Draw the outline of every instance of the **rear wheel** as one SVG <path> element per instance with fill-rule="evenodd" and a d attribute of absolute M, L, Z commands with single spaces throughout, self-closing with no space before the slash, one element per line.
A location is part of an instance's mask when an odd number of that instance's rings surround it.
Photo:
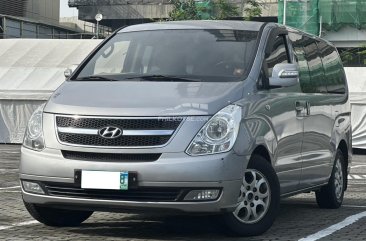
<path fill-rule="evenodd" d="M 67 210 L 52 208 L 24 202 L 25 207 L 33 218 L 42 223 L 48 226 L 69 227 L 78 226 L 92 215 L 93 211 L 83 211 Z"/>
<path fill-rule="evenodd" d="M 319 207 L 322 208 L 335 209 L 339 208 L 342 204 L 344 196 L 344 193 L 346 185 L 346 177 L 347 179 L 345 164 L 343 154 L 340 150 L 338 150 L 336 156 L 332 173 L 328 184 L 320 189 L 321 190 L 316 191 L 316 199 Z"/>
<path fill-rule="evenodd" d="M 280 188 L 277 176 L 274 170 L 268 161 L 262 157 L 255 154 L 251 159 L 251 160 L 247 170 L 245 170 L 241 187 L 239 194 L 238 201 L 239 203 L 235 211 L 224 215 L 224 222 L 233 235 L 248 236 L 260 235 L 269 229 L 272 225 L 277 215 L 280 202 Z"/>

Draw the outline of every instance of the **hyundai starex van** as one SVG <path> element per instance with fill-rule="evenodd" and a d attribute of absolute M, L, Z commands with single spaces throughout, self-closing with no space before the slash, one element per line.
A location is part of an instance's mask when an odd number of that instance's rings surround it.
<path fill-rule="evenodd" d="M 245 236 L 258 235 L 270 228 L 278 212 L 281 198 L 313 190 L 320 208 L 339 208 L 342 203 L 352 156 L 349 94 L 344 70 L 336 48 L 327 41 L 278 24 L 235 21 L 183 21 L 143 24 L 122 28 L 104 41 L 89 55 L 57 90 L 45 105 L 36 110 L 30 119 L 21 153 L 20 175 L 23 200 L 28 211 L 37 221 L 52 226 L 77 226 L 91 216 L 93 211 L 115 211 L 124 212 L 167 211 L 218 216 L 232 233 Z"/>

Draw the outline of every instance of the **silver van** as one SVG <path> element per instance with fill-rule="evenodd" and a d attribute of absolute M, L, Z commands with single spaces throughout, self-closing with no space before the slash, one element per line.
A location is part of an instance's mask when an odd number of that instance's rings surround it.
<path fill-rule="evenodd" d="M 52 226 L 77 226 L 91 216 L 93 211 L 121 211 L 126 212 L 165 211 L 218 215 L 231 233 L 244 236 L 259 235 L 271 227 L 279 210 L 280 198 L 314 190 L 320 208 L 339 208 L 342 203 L 352 156 L 349 94 L 344 70 L 336 48 L 324 40 L 278 24 L 236 21 L 183 21 L 144 24 L 127 27 L 119 30 L 98 46 L 55 92 L 46 105 L 36 110 L 30 119 L 21 153 L 20 175 L 23 200 L 28 211 L 37 221 Z"/>

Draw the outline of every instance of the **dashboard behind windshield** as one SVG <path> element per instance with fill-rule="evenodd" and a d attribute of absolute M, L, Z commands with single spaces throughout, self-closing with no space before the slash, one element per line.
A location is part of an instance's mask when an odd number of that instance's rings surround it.
<path fill-rule="evenodd" d="M 203 30 L 159 30 L 121 33 L 117 34 L 106 43 L 92 57 L 71 80 L 86 80 L 90 77 L 95 76 L 101 76 L 115 80 L 143 81 L 149 78 L 141 78 L 147 76 L 155 76 L 174 77 L 170 81 L 179 81 L 179 78 L 193 79 L 197 81 L 205 81 L 209 82 L 216 81 L 238 81 L 246 78 L 252 65 L 255 56 L 258 37 L 258 31 L 228 30 Z M 154 81 L 158 81 L 162 78 L 154 78 Z"/>

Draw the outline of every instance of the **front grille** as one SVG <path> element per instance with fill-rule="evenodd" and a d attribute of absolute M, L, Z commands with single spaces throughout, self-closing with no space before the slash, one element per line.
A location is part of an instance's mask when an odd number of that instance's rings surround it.
<path fill-rule="evenodd" d="M 141 146 L 157 146 L 165 144 L 169 140 L 171 136 L 122 136 L 118 138 L 114 139 L 106 139 L 96 135 L 85 135 L 81 134 L 63 133 L 59 133 L 59 137 L 60 141 L 66 143 L 79 145 L 94 146 L 104 146 L 117 147 L 124 146 L 128 147 Z"/>
<path fill-rule="evenodd" d="M 56 124 L 58 129 L 58 136 L 61 143 L 84 146 L 118 147 L 147 147 L 162 146 L 168 142 L 172 136 L 174 132 L 179 126 L 182 121 L 181 118 L 174 119 L 152 118 L 141 119 L 135 118 L 131 119 L 125 118 L 109 118 L 81 117 L 56 116 Z M 114 127 L 122 129 L 122 135 L 114 139 L 110 139 L 102 137 L 98 134 L 101 129 L 107 127 Z M 128 134 L 128 131 L 132 131 L 132 134 Z M 84 131 L 93 132 L 91 134 Z M 142 135 L 136 133 L 143 133 Z M 76 129 L 79 132 L 75 132 Z"/>
<path fill-rule="evenodd" d="M 161 201 L 169 202 L 178 201 L 184 189 L 178 188 L 171 188 L 149 187 L 142 187 L 128 190 L 124 191 L 116 190 L 106 190 L 88 189 L 84 189 L 80 188 L 73 184 L 42 183 L 48 195 L 53 196 L 57 196 L 73 198 L 101 199 L 108 200 L 131 201 L 146 201 L 163 202 Z"/>
<path fill-rule="evenodd" d="M 92 161 L 108 161 L 129 162 L 144 162 L 155 161 L 159 159 L 161 155 L 160 153 L 137 154 L 113 153 L 98 153 L 84 152 L 66 151 L 62 151 L 63 157 L 67 159 L 79 160 Z"/>
<path fill-rule="evenodd" d="M 78 128 L 95 129 L 99 129 L 108 126 L 113 126 L 128 130 L 174 130 L 178 127 L 181 122 L 181 119 L 177 119 L 167 120 L 162 118 L 148 119 L 111 119 L 105 118 L 107 119 L 101 118 L 75 118 L 71 117 L 57 116 L 56 119 L 56 123 L 58 127 L 69 127 Z"/>

